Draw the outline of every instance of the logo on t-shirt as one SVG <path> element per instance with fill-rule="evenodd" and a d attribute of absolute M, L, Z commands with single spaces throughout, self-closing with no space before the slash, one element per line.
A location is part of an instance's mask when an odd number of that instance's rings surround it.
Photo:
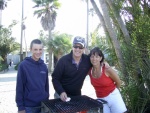
<path fill-rule="evenodd" d="M 47 72 L 43 71 L 40 71 L 41 74 L 45 74 Z"/>

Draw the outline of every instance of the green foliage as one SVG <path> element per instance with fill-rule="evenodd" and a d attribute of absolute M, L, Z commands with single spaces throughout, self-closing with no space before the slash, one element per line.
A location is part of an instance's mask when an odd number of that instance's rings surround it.
<path fill-rule="evenodd" d="M 146 104 L 150 102 L 150 94 L 149 89 L 148 89 L 145 81 L 144 78 L 146 79 L 146 77 L 142 76 L 145 74 L 141 72 L 140 71 L 139 69 L 135 70 L 134 69 L 136 68 L 132 68 L 132 72 L 131 69 L 129 71 L 130 75 L 128 79 L 129 80 L 127 84 L 127 82 L 123 84 L 121 88 L 121 92 L 128 108 L 128 111 L 131 113 L 145 113 L 146 110 L 148 106 L 146 106 L 148 105 Z M 121 79 L 125 81 L 123 78 L 124 78 L 124 77 Z M 150 67 L 149 68 L 150 70 Z"/>
<path fill-rule="evenodd" d="M 147 106 L 150 101 L 150 94 L 149 90 L 150 80 L 149 76 L 150 70 L 150 60 L 146 58 L 141 57 L 141 52 L 139 51 L 140 49 L 138 45 L 136 44 L 135 43 L 130 46 L 129 46 L 124 43 L 122 43 L 122 53 L 124 57 L 125 67 L 129 76 L 126 78 L 124 75 L 123 77 L 121 72 L 120 75 L 123 82 L 123 84 L 121 88 L 121 92 L 124 99 L 126 103 L 129 113 L 147 113 L 146 111 L 148 108 L 148 106 Z"/>
<path fill-rule="evenodd" d="M 6 64 L 0 64 L 0 72 L 3 71 L 7 71 L 8 70 L 8 66 L 10 65 Z"/>
<path fill-rule="evenodd" d="M 0 55 L 0 62 L 4 60 L 3 59 Z"/>
<path fill-rule="evenodd" d="M 136 83 L 136 79 L 135 81 L 132 77 L 128 78 L 130 79 L 129 84 L 124 86 L 121 88 L 121 92 L 123 95 L 124 100 L 126 103 L 128 107 L 128 111 L 131 113 L 144 113 L 146 109 L 145 108 L 146 103 L 148 102 L 148 98 L 147 95 L 142 95 L 141 97 L 141 92 L 142 94 L 141 90 L 143 91 L 142 87 L 143 88 L 142 86 L 141 88 L 142 84 L 140 85 Z"/>
<path fill-rule="evenodd" d="M 14 23 L 12 24 L 7 28 L 2 27 L 0 30 L 0 54 L 2 63 L 7 63 L 6 60 L 6 58 L 7 54 L 8 54 L 19 49 L 20 47 L 19 43 L 15 42 L 15 38 L 11 36 L 12 32 L 11 28 L 15 25 Z"/>
<path fill-rule="evenodd" d="M 14 69 L 17 70 L 18 70 L 18 65 L 19 67 L 20 61 L 19 63 L 15 65 Z"/>
<path fill-rule="evenodd" d="M 58 33 L 54 34 L 54 39 L 49 40 L 47 44 L 48 46 L 48 50 L 52 49 L 51 50 L 55 53 L 54 54 L 57 58 L 58 60 L 62 55 L 66 55 L 65 54 L 70 52 L 71 48 L 72 48 L 71 39 L 72 36 L 67 34 L 56 34 Z"/>
<path fill-rule="evenodd" d="M 64 54 L 69 53 L 72 47 L 71 40 L 72 35 L 67 34 L 63 33 L 65 34 L 60 34 L 57 32 L 55 32 L 51 35 L 53 35 L 53 39 L 49 39 L 47 34 L 46 36 L 43 31 L 40 31 L 39 36 L 40 34 L 40 39 L 44 45 L 45 47 L 46 45 L 47 51 L 52 50 L 52 51 L 54 54 L 54 55 L 58 60 L 62 55 L 66 55 Z"/>
<path fill-rule="evenodd" d="M 141 0 L 137 2 L 136 0 L 131 0 L 127 1 L 121 0 L 115 0 L 114 3 L 116 5 L 116 9 L 121 11 L 121 13 L 124 17 L 126 26 L 128 31 L 130 35 L 131 41 L 130 43 L 125 43 L 125 38 L 119 30 L 118 31 L 118 27 L 117 30 L 118 39 L 120 43 L 123 57 L 124 61 L 125 69 L 127 73 L 128 77 L 123 76 L 121 72 L 120 74 L 121 78 L 123 82 L 123 86 L 121 88 L 121 92 L 124 99 L 128 108 L 129 113 L 148 113 L 147 109 L 150 109 L 149 102 L 150 104 L 150 68 L 150 35 L 150 12 L 149 14 L 150 8 L 149 1 L 146 1 L 142 2 Z M 116 19 L 112 18 L 114 23 L 112 24 L 116 23 Z M 119 26 L 115 25 L 115 28 Z M 122 5 L 119 4 L 121 3 Z"/>
<path fill-rule="evenodd" d="M 136 45 L 138 45 L 137 48 L 142 51 L 145 52 L 143 51 L 148 52 L 150 49 L 150 37 L 149 39 L 150 35 L 150 30 L 147 29 L 150 29 L 150 20 L 148 16 L 147 15 L 143 16 L 145 15 L 141 16 L 137 18 L 133 21 L 128 22 L 127 25 L 128 28 L 131 35 L 132 41 L 133 39 L 133 44 Z M 147 52 L 146 54 L 148 54 Z"/>

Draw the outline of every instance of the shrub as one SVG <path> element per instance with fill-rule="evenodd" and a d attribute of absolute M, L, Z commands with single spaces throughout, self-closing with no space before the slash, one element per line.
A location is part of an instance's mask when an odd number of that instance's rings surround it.
<path fill-rule="evenodd" d="M 0 72 L 3 71 L 8 70 L 9 65 L 7 64 L 0 64 Z"/>
<path fill-rule="evenodd" d="M 18 65 L 19 67 L 20 62 L 17 64 L 16 65 L 14 68 L 16 70 L 18 70 Z"/>

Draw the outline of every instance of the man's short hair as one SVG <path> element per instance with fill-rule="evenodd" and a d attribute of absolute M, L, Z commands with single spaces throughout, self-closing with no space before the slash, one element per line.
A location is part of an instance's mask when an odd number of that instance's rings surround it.
<path fill-rule="evenodd" d="M 33 44 L 42 44 L 41 40 L 37 39 L 33 39 L 35 40 L 32 40 L 30 46 L 30 50 L 33 46 Z"/>

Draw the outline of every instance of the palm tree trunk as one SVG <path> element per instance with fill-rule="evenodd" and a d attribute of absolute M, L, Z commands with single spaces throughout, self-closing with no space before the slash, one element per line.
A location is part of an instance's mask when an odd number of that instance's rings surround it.
<path fill-rule="evenodd" d="M 110 0 L 106 0 L 106 1 L 111 9 L 112 9 L 117 21 L 120 28 L 121 29 L 123 34 L 125 38 L 126 43 L 129 45 L 131 45 L 130 42 L 131 44 L 131 40 L 127 29 L 123 21 L 122 20 L 121 15 L 120 17 L 119 13 L 114 6 L 113 2 Z"/>
<path fill-rule="evenodd" d="M 0 26 L 2 26 L 2 10 L 0 8 Z"/>
<path fill-rule="evenodd" d="M 106 26 L 107 30 L 112 41 L 113 47 L 114 45 L 115 52 L 119 62 L 119 66 L 123 73 L 126 78 L 127 74 L 126 72 L 123 58 L 120 45 L 119 41 L 117 39 L 117 35 L 113 27 L 112 26 L 111 20 L 109 14 L 108 7 L 105 1 L 106 0 L 99 0 L 99 2 L 101 6 L 103 13 L 104 22 Z"/>
<path fill-rule="evenodd" d="M 108 33 L 104 20 L 104 19 L 99 9 L 94 0 L 90 0 L 93 7 L 99 19 L 103 29 L 106 35 Z"/>
<path fill-rule="evenodd" d="M 49 59 L 48 70 L 51 74 L 52 70 L 53 72 L 54 66 L 53 53 L 51 49 L 49 51 Z M 52 39 L 51 29 L 49 29 L 48 33 L 49 31 L 49 40 Z"/>
<path fill-rule="evenodd" d="M 92 5 L 98 16 L 102 26 L 106 35 L 107 33 L 111 38 L 113 44 L 117 57 L 119 60 L 119 62 L 123 62 L 123 58 L 122 58 L 120 46 L 118 41 L 116 37 L 118 36 L 116 34 L 112 27 L 112 25 L 110 21 L 109 12 L 108 14 L 108 9 L 105 9 L 107 7 L 106 4 L 102 3 L 105 1 L 102 2 L 101 0 L 100 2 L 102 9 L 104 9 L 106 10 L 103 10 L 103 11 L 105 15 L 104 14 L 104 18 L 102 15 L 96 4 L 94 0 L 90 0 Z M 107 16 L 105 13 L 107 12 Z M 121 64 L 120 65 L 121 67 Z"/>

